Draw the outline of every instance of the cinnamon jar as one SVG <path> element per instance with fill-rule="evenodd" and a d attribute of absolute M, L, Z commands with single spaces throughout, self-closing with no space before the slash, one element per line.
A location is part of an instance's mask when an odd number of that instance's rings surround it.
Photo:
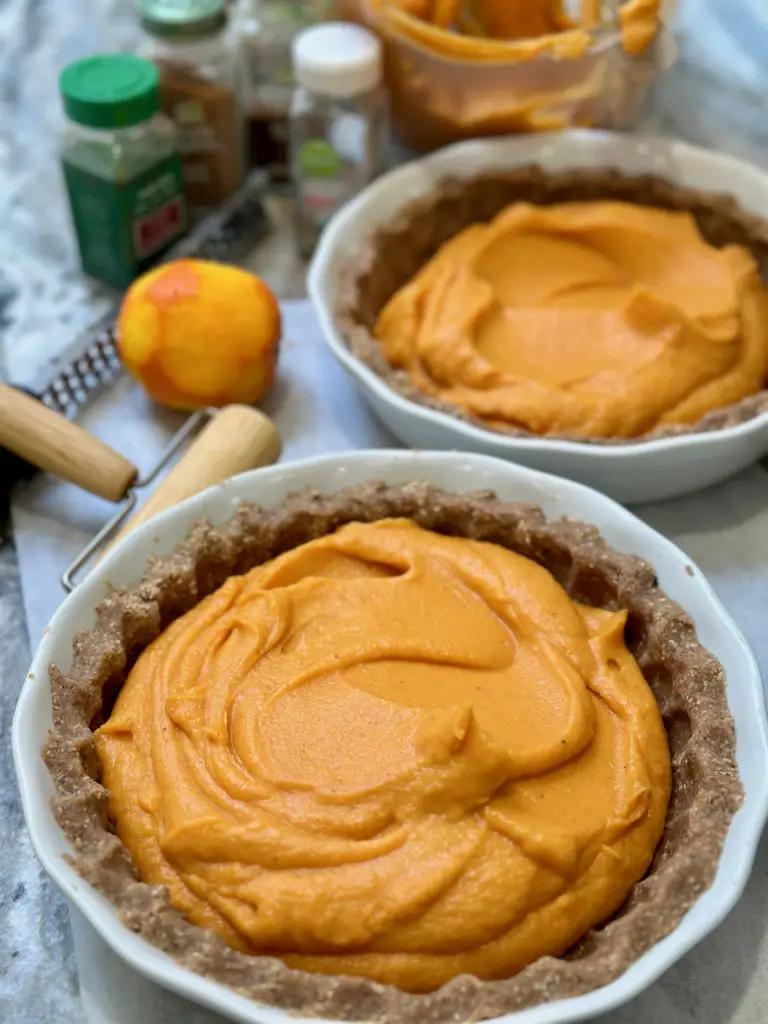
<path fill-rule="evenodd" d="M 225 0 L 140 0 L 141 21 L 144 35 L 141 55 L 153 61 L 159 70 L 162 108 L 176 125 L 182 159 L 185 190 L 191 216 L 196 219 L 216 208 L 238 188 L 243 178 L 243 143 L 240 71 L 234 34 L 229 28 Z"/>

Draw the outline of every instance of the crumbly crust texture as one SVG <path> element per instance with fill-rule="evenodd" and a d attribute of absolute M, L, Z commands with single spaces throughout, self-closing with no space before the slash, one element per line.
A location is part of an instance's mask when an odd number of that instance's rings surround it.
<path fill-rule="evenodd" d="M 572 519 L 546 520 L 538 506 L 502 502 L 491 492 L 453 495 L 417 481 L 396 487 L 370 482 L 330 496 L 304 491 L 270 512 L 245 502 L 223 527 L 199 522 L 171 555 L 152 560 L 135 589 L 113 591 L 96 610 L 96 625 L 75 639 L 71 669 L 50 668 L 54 723 L 43 755 L 55 783 L 54 814 L 73 848 L 72 862 L 80 874 L 115 905 L 125 925 L 190 969 L 251 998 L 305 1017 L 400 1024 L 444 1024 L 482 1020 L 557 999 L 576 996 L 607 984 L 668 933 L 712 883 L 729 825 L 743 798 L 735 757 L 735 736 L 721 665 L 699 644 L 691 618 L 659 589 L 652 567 L 640 559 L 611 550 L 594 527 Z M 431 530 L 493 542 L 527 556 L 548 568 L 574 599 L 598 607 L 628 610 L 627 640 L 658 700 L 669 738 L 673 773 L 673 792 L 664 835 L 648 875 L 634 887 L 621 911 L 607 924 L 591 931 L 563 958 L 544 957 L 510 979 L 489 982 L 463 975 L 430 995 L 415 995 L 360 979 L 309 974 L 289 969 L 279 959 L 244 955 L 228 947 L 214 932 L 195 927 L 170 906 L 166 889 L 141 882 L 128 851 L 113 832 L 92 731 L 107 718 L 119 690 L 141 651 L 169 624 L 232 576 L 352 521 L 370 522 L 389 517 L 406 517 Z"/>
<path fill-rule="evenodd" d="M 493 428 L 451 403 L 432 398 L 415 386 L 407 372 L 391 367 L 373 333 L 380 312 L 392 296 L 411 279 L 445 242 L 473 223 L 488 222 L 510 203 L 527 202 L 544 205 L 581 200 L 616 200 L 691 213 L 706 241 L 717 247 L 738 243 L 751 251 L 766 276 L 768 272 L 768 222 L 743 210 L 731 196 L 710 194 L 677 186 L 655 175 L 630 177 L 613 170 L 572 170 L 551 175 L 532 165 L 505 172 L 488 172 L 468 180 L 448 178 L 441 182 L 430 196 L 410 202 L 391 222 L 372 231 L 353 257 L 340 269 L 338 297 L 334 312 L 337 327 L 351 352 L 396 392 L 411 401 L 462 420 L 491 433 L 514 437 L 540 437 L 523 428 Z M 600 445 L 624 445 L 693 433 L 704 433 L 741 423 L 768 411 L 768 388 L 729 406 L 711 411 L 693 425 L 667 425 L 635 438 L 594 438 L 573 433 L 547 434 L 545 439 L 576 441 Z"/>

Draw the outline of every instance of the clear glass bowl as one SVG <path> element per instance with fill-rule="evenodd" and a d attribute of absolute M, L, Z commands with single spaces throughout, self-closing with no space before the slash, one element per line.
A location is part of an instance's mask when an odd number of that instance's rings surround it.
<path fill-rule="evenodd" d="M 391 97 L 393 126 L 400 143 L 423 152 L 463 139 L 532 131 L 549 131 L 575 127 L 627 128 L 632 125 L 651 83 L 674 61 L 674 45 L 668 33 L 661 29 L 655 41 L 640 57 L 626 54 L 616 22 L 617 4 L 603 6 L 608 15 L 601 27 L 590 32 L 587 48 L 578 56 L 555 56 L 545 52 L 529 59 L 471 59 L 448 56 L 424 40 L 426 36 L 448 35 L 437 28 L 422 34 L 418 42 L 402 31 L 403 17 L 400 13 L 400 25 L 378 15 L 365 0 L 342 0 L 342 16 L 365 24 L 379 33 L 385 45 L 387 81 Z M 505 44 L 498 43 L 500 54 Z"/>

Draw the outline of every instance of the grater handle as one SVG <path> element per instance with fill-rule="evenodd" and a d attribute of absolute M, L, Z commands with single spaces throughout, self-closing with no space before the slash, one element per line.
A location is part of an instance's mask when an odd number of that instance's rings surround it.
<path fill-rule="evenodd" d="M 24 393 L 7 385 L 0 384 L 0 446 L 4 447 L 40 469 L 51 473 L 105 499 L 116 502 L 123 498 L 137 476 L 137 469 L 121 455 L 83 429 Z"/>
<path fill-rule="evenodd" d="M 149 519 L 210 487 L 245 471 L 274 463 L 281 454 L 281 440 L 275 424 L 264 414 L 255 408 L 241 405 L 229 405 L 216 414 L 193 442 L 184 455 L 117 536 L 117 541 Z"/>

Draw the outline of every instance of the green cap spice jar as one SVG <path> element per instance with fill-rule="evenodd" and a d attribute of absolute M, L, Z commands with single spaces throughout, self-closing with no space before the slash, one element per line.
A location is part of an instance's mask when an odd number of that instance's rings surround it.
<path fill-rule="evenodd" d="M 158 72 L 154 65 L 130 54 L 116 54 L 86 58 L 67 67 L 60 76 L 60 90 L 67 118 L 61 144 L 61 158 L 83 269 L 88 275 L 123 290 L 185 232 L 187 220 L 180 159 L 174 125 L 161 113 Z"/>

